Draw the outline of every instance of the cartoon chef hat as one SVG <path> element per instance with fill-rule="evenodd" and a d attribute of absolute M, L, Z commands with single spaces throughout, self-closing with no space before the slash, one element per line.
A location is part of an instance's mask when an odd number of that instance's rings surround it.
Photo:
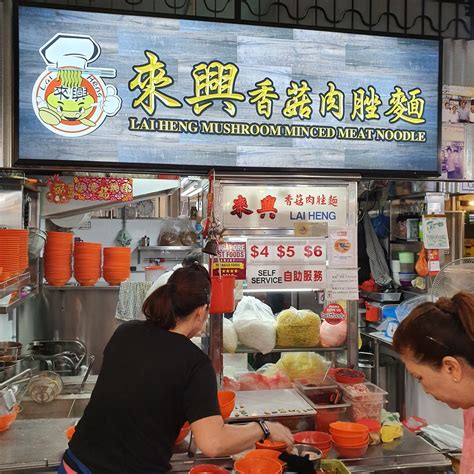
<path fill-rule="evenodd" d="M 90 63 L 96 60 L 100 53 L 100 47 L 90 36 L 76 35 L 71 35 L 59 33 L 41 47 L 40 52 L 44 60 L 48 65 L 52 65 L 58 68 L 63 68 L 84 69 Z"/>

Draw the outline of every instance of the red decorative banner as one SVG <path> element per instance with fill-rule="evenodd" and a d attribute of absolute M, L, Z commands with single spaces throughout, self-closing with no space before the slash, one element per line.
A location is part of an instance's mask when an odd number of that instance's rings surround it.
<path fill-rule="evenodd" d="M 129 178 L 85 177 L 74 177 L 74 199 L 83 201 L 88 200 L 115 201 L 120 201 L 124 202 L 133 200 L 133 179 Z"/>

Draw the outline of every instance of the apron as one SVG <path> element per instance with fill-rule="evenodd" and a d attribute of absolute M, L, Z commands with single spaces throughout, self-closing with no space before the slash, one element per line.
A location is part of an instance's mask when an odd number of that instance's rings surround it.
<path fill-rule="evenodd" d="M 69 449 L 65 451 L 63 458 L 62 463 L 59 467 L 57 473 L 60 474 L 92 474 L 90 470 L 76 458 L 72 452 Z"/>
<path fill-rule="evenodd" d="M 461 474 L 474 474 L 474 407 L 464 410 L 464 429 L 463 446 L 461 462 Z"/>

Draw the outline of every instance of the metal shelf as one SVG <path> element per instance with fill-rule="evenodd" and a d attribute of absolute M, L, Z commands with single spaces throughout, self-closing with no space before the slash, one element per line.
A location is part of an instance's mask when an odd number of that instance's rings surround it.
<path fill-rule="evenodd" d="M 20 291 L 21 287 L 28 285 L 30 282 L 30 272 L 25 272 L 24 274 L 18 275 L 0 283 L 0 299 L 16 291 Z"/>
<path fill-rule="evenodd" d="M 29 294 L 22 298 L 17 298 L 14 302 L 10 303 L 7 305 L 0 305 L 0 314 L 8 314 L 8 313 L 24 303 L 38 294 L 37 290 L 33 290 L 33 291 L 29 293 Z"/>
<path fill-rule="evenodd" d="M 137 263 L 140 264 L 141 262 L 141 252 L 146 251 L 170 252 L 188 252 L 200 248 L 199 246 L 137 246 Z"/>
<path fill-rule="evenodd" d="M 330 348 L 316 347 L 304 347 L 282 348 L 277 347 L 271 351 L 271 353 L 290 352 L 324 352 L 343 351 L 347 350 L 347 346 L 343 346 L 339 347 Z M 243 346 L 239 345 L 234 353 L 259 353 L 259 351 Z"/>

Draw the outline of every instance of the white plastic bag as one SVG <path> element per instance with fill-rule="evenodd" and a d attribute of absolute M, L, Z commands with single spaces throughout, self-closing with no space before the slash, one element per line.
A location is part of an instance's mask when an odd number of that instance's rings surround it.
<path fill-rule="evenodd" d="M 346 341 L 347 335 L 347 323 L 345 319 L 339 323 L 335 325 L 331 324 L 324 320 L 321 325 L 320 332 L 321 346 L 327 348 L 343 346 Z"/>
<path fill-rule="evenodd" d="M 275 347 L 276 341 L 276 324 L 274 316 L 270 307 L 254 297 L 250 296 L 244 296 L 237 306 L 233 318 L 234 326 L 238 335 L 239 341 L 246 346 L 256 350 L 264 354 L 271 352 Z"/>
<path fill-rule="evenodd" d="M 223 344 L 224 352 L 231 353 L 235 353 L 238 343 L 238 338 L 237 333 L 231 320 L 224 318 L 223 323 Z"/>

